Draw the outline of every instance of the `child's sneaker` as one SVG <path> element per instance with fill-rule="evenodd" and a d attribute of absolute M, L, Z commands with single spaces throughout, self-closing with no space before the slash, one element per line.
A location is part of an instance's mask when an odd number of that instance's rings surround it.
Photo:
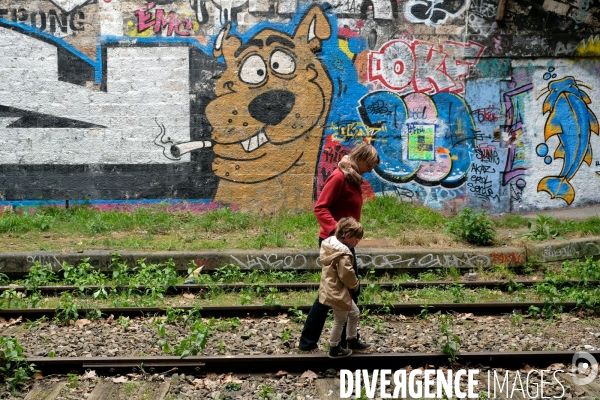
<path fill-rule="evenodd" d="M 329 351 L 329 355 L 328 353 L 329 358 L 342 358 L 350 356 L 352 354 L 352 350 L 347 349 L 342 347 L 340 345 L 336 346 L 332 346 Z"/>
<path fill-rule="evenodd" d="M 359 338 L 354 338 L 356 339 L 352 339 L 348 340 L 348 348 L 357 353 L 361 353 L 364 352 L 371 347 L 371 345 L 361 341 Z"/>

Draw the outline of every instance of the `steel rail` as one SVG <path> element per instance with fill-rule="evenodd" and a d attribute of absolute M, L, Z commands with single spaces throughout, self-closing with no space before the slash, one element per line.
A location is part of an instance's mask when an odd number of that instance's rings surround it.
<path fill-rule="evenodd" d="M 289 373 L 299 373 L 309 370 L 320 372 L 330 368 L 355 370 L 360 369 L 389 369 L 393 371 L 408 366 L 428 365 L 439 366 L 449 366 L 448 355 L 441 353 L 373 353 L 371 354 L 354 354 L 348 358 L 338 359 L 331 359 L 325 354 L 242 355 L 218 356 L 191 356 L 183 358 L 175 356 L 139 357 L 28 357 L 27 361 L 46 374 L 51 373 L 56 374 L 77 371 L 95 370 L 98 375 L 111 375 L 133 373 L 163 373 L 167 371 L 174 372 L 174 367 L 179 372 L 203 375 L 210 373 L 255 373 L 274 372 L 283 370 Z M 566 365 L 572 362 L 576 351 L 526 351 L 514 352 L 467 352 L 458 354 L 458 363 L 466 368 L 492 368 L 521 369 L 526 363 L 532 367 L 544 368 L 554 363 L 562 363 Z M 600 351 L 589 351 L 596 359 L 600 358 Z"/>
<path fill-rule="evenodd" d="M 527 312 L 532 306 L 537 307 L 541 310 L 546 304 L 542 302 L 513 302 L 507 303 L 492 302 L 488 303 L 434 303 L 425 305 L 415 303 L 393 304 L 373 304 L 361 305 L 360 309 L 366 309 L 374 313 L 399 314 L 410 316 L 418 315 L 426 309 L 428 313 L 442 312 L 453 313 L 471 313 L 475 315 L 501 315 Z M 295 307 L 290 305 L 282 305 L 278 306 L 207 306 L 199 308 L 200 314 L 204 317 L 224 318 L 229 317 L 258 317 L 279 315 L 288 312 L 292 309 L 308 312 L 311 306 L 307 305 Z M 171 307 L 132 307 L 110 308 L 88 309 L 84 308 L 78 309 L 78 313 L 82 316 L 99 310 L 104 315 L 132 317 L 139 317 L 151 315 L 164 315 L 167 309 L 180 309 L 184 311 L 189 311 L 197 308 L 188 306 Z M 34 320 L 44 317 L 53 318 L 58 310 L 49 308 L 29 309 L 19 308 L 17 309 L 0 309 L 0 317 L 7 319 L 21 317 L 25 319 Z M 563 302 L 552 305 L 556 307 L 561 306 L 564 312 L 569 312 L 577 309 L 577 302 Z"/>
<path fill-rule="evenodd" d="M 389 281 L 379 282 L 371 282 L 361 283 L 361 287 L 365 287 L 372 283 L 378 284 L 378 288 L 392 290 L 397 289 L 402 289 L 438 287 L 461 285 L 467 288 L 506 288 L 512 285 L 521 285 L 525 287 L 530 287 L 545 282 L 544 280 L 515 280 L 509 281 L 503 280 L 501 281 L 462 281 L 394 282 Z M 315 290 L 319 288 L 319 283 L 216 283 L 214 284 L 182 284 L 173 286 L 168 289 L 168 292 L 175 293 L 208 291 L 213 289 L 234 290 L 240 290 L 253 287 L 260 286 L 267 288 L 275 288 L 282 291 L 309 290 Z M 42 292 L 58 292 L 73 291 L 82 289 L 94 291 L 103 287 L 99 285 L 74 286 L 66 285 L 59 285 L 55 286 L 41 286 L 37 288 Z M 568 280 L 559 284 L 564 285 L 575 285 L 586 284 L 590 286 L 596 286 L 600 284 L 600 281 L 596 280 L 580 281 L 582 280 Z M 18 285 L 11 286 L 0 286 L 0 293 L 8 290 L 25 291 L 27 287 Z M 116 285 L 114 288 L 123 290 L 130 289 L 130 286 L 122 285 Z M 146 290 L 146 285 L 140 285 L 135 289 Z M 112 286 L 103 286 L 106 288 L 113 288 Z"/>

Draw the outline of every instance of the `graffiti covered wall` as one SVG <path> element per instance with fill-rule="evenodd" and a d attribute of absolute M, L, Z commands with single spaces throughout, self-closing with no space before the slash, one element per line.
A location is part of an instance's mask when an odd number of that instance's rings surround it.
<path fill-rule="evenodd" d="M 87 199 L 101 201 L 174 199 L 211 201 L 235 205 L 243 211 L 309 210 L 340 158 L 356 145 L 368 141 L 377 148 L 383 163 L 365 177 L 364 196 L 391 195 L 436 209 L 471 207 L 497 213 L 598 204 L 600 181 L 599 95 L 600 5 L 591 0 L 507 1 L 504 14 L 499 16 L 499 0 L 379 0 L 322 2 L 243 0 L 40 0 L 28 1 L 0 0 L 0 201 Z"/>

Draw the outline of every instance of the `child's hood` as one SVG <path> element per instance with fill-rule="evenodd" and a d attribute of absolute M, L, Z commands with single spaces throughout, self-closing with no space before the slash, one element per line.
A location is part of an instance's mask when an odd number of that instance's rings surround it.
<path fill-rule="evenodd" d="M 335 236 L 331 236 L 323 241 L 321 245 L 320 254 L 320 259 L 321 263 L 325 265 L 331 263 L 332 260 L 341 255 L 347 254 L 350 255 L 352 254 L 349 248 L 338 240 Z"/>

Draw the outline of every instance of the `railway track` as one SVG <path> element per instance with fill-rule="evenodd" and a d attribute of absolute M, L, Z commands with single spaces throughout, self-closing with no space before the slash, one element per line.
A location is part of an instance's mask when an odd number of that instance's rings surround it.
<path fill-rule="evenodd" d="M 228 398 L 253 399 L 272 398 L 261 391 L 261 387 L 273 387 L 276 394 L 294 395 L 293 399 L 339 399 L 340 383 L 338 376 L 340 370 L 398 370 L 406 367 L 427 369 L 449 368 L 448 355 L 439 352 L 377 353 L 356 354 L 347 359 L 331 360 L 324 354 L 310 354 L 214 355 L 181 357 L 175 356 L 77 357 L 27 357 L 47 378 L 34 384 L 26 399 L 61 399 L 81 398 L 96 400 L 121 399 L 180 399 L 174 393 L 193 393 L 190 399 Z M 576 351 L 529 351 L 475 352 L 463 351 L 452 369 L 475 368 L 484 371 L 523 372 L 532 367 L 539 370 L 562 364 L 563 372 L 558 375 L 567 398 L 593 399 L 600 398 L 600 386 L 597 379 L 583 386 L 575 384 L 569 369 Z M 380 312 L 391 315 L 418 316 L 425 309 L 428 313 L 469 314 L 480 316 L 524 315 L 532 306 L 542 310 L 545 304 L 540 302 L 514 302 L 510 303 L 434 303 L 426 305 L 409 303 L 393 304 L 371 304 L 360 307 L 372 314 Z M 307 313 L 311 306 L 207 306 L 199 309 L 203 318 L 260 318 L 280 316 L 292 309 Z M 382 282 L 376 283 L 384 289 L 436 287 L 458 284 L 474 288 L 478 287 L 497 288 L 512 284 L 531 286 L 541 282 L 530 280 L 515 281 L 407 282 L 398 283 Z M 164 315 L 168 307 L 122 307 L 98 309 L 106 316 L 133 318 Z M 6 320 L 20 318 L 24 320 L 53 319 L 59 309 L 0 309 L 0 316 Z M 252 285 L 236 284 L 218 284 L 214 285 L 178 285 L 170 289 L 177 293 L 207 290 L 216 286 L 225 290 L 240 290 Z M 83 393 L 67 395 L 74 390 L 66 374 L 76 374 L 82 378 L 93 372 L 94 385 L 87 386 L 86 397 L 76 397 Z M 319 284 L 303 283 L 263 284 L 281 290 L 297 290 L 316 289 Z M 576 302 L 552 303 L 567 313 L 581 307 Z M 77 290 L 73 286 L 40 287 L 47 293 Z M 223 383 L 223 376 L 231 377 L 231 382 L 241 385 L 243 394 L 231 389 L 238 386 Z M 499 394 L 496 399 L 529 399 L 519 393 L 504 396 Z M 286 379 L 298 390 L 281 389 L 278 382 Z M 484 392 L 489 382 L 485 374 L 481 377 L 480 388 Z M 97 310 L 80 308 L 78 312 L 81 316 Z M 187 312 L 198 308 L 190 307 L 171 307 Z M 588 353 L 598 360 L 600 352 L 592 349 Z M 313 371 L 317 375 L 301 378 L 307 371 Z M 584 282 L 570 281 L 565 284 L 579 285 Z M 134 382 L 138 391 L 131 393 Z M 174 379 L 172 374 L 186 377 Z M 9 288 L 0 286 L 0 292 Z M 20 287 L 9 287 L 18 291 Z M 407 399 L 418 398 L 407 395 Z"/>
<path fill-rule="evenodd" d="M 180 398 L 168 393 L 181 393 L 181 386 L 187 387 L 190 393 L 198 393 L 196 398 L 239 398 L 243 399 L 290 398 L 280 396 L 291 390 L 270 384 L 287 380 L 294 382 L 297 389 L 296 399 L 338 399 L 342 390 L 347 394 L 349 382 L 341 383 L 338 374 L 346 372 L 354 379 L 357 371 L 394 371 L 403 370 L 409 373 L 414 369 L 433 370 L 432 384 L 435 389 L 437 371 L 448 374 L 446 354 L 415 354 L 370 354 L 354 355 L 345 359 L 331 360 L 324 355 L 250 356 L 173 357 L 105 358 L 28 358 L 43 372 L 50 371 L 54 374 L 78 373 L 82 376 L 93 376 L 97 382 L 84 398 L 95 400 L 122 399 L 167 399 Z M 465 374 L 459 385 L 466 394 L 469 382 L 466 378 L 469 370 L 476 370 L 475 393 L 481 398 L 514 399 L 522 400 L 534 398 L 561 398 L 595 399 L 600 395 L 599 379 L 580 385 L 574 380 L 587 375 L 577 375 L 569 364 L 573 361 L 575 352 L 537 352 L 493 353 L 461 353 L 461 364 L 452 367 L 454 374 Z M 52 382 L 47 379 L 37 383 L 25 399 L 43 398 L 49 400 L 69 397 L 60 397 L 66 390 L 68 380 L 56 379 Z M 382 382 L 377 380 L 371 394 L 379 399 Z M 383 389 L 391 395 L 396 387 L 393 381 Z M 245 385 L 251 388 L 238 397 L 232 397 Z M 512 381 L 517 375 L 528 383 L 517 385 Z M 547 375 L 545 389 L 539 390 L 544 371 Z M 265 384 L 261 386 L 248 383 L 258 379 Z M 134 394 L 129 390 L 135 381 L 138 388 Z M 405 396 L 393 398 L 418 399 L 409 393 Z M 272 389 L 273 397 L 264 389 L 266 385 Z M 199 386 L 203 388 L 209 387 L 214 383 L 212 390 L 199 390 Z M 531 396 L 534 385 L 539 396 Z M 600 351 L 590 353 L 600 358 Z M 418 379 L 415 388 L 424 383 Z"/>
<path fill-rule="evenodd" d="M 448 355 L 441 353 L 431 353 L 355 354 L 345 359 L 331 359 L 325 354 L 246 355 L 224 356 L 190 356 L 183 358 L 177 356 L 129 357 L 29 357 L 28 361 L 44 372 L 61 373 L 65 374 L 74 371 L 81 373 L 87 370 L 95 370 L 97 374 L 110 376 L 144 372 L 148 374 L 163 373 L 175 369 L 179 372 L 196 375 L 205 375 L 211 373 L 266 373 L 284 370 L 289 373 L 301 373 L 307 370 L 322 371 L 329 369 L 370 369 L 389 369 L 394 370 L 407 365 L 425 365 L 448 366 Z M 577 351 L 521 351 L 519 352 L 468 352 L 460 353 L 459 360 L 461 366 L 479 366 L 484 368 L 509 369 L 521 369 L 524 365 L 547 366 L 555 363 L 570 364 Z M 587 352 L 600 360 L 600 349 Z"/>
<path fill-rule="evenodd" d="M 103 315 L 108 316 L 112 315 L 116 318 L 120 316 L 127 317 L 134 317 L 163 315 L 167 309 L 174 309 L 186 312 L 198 310 L 203 317 L 208 318 L 212 317 L 219 318 L 275 316 L 287 312 L 292 309 L 308 313 L 311 306 L 306 305 L 294 307 L 290 305 L 282 305 L 278 306 L 209 306 L 198 308 L 186 306 L 174 307 L 127 307 L 90 309 L 82 308 L 78 309 L 79 316 L 94 313 L 98 311 Z M 469 313 L 475 315 L 498 315 L 525 314 L 532 307 L 543 308 L 546 304 L 542 302 L 507 302 L 505 303 L 433 303 L 425 305 L 421 304 L 370 304 L 361 306 L 361 310 L 368 310 L 372 313 L 380 313 L 409 316 L 419 315 L 426 308 L 427 312 L 432 314 L 437 312 L 450 313 Z M 62 310 L 49 308 L 29 309 L 16 308 L 18 309 L 0 309 L 0 317 L 7 320 L 21 317 L 25 320 L 35 320 L 43 317 L 51 319 Z M 553 307 L 560 307 L 565 313 L 575 310 L 580 306 L 575 302 L 553 303 Z"/>
<path fill-rule="evenodd" d="M 514 279 L 516 280 L 486 281 L 458 281 L 396 282 L 387 281 L 379 282 L 373 282 L 382 290 L 416 289 L 460 285 L 466 288 L 506 289 L 512 286 L 531 287 L 544 282 L 543 280 L 536 280 Z M 252 287 L 261 286 L 268 289 L 274 288 L 280 291 L 291 291 L 314 290 L 318 289 L 319 283 L 217 283 L 213 284 L 186 284 L 176 285 L 168 288 L 167 293 L 174 294 L 189 292 L 193 293 L 218 289 L 229 291 L 240 291 Z M 43 293 L 58 293 L 72 291 L 95 291 L 103 287 L 98 285 L 78 286 L 58 285 L 54 286 L 41 286 L 37 289 Z M 594 286 L 600 284 L 600 281 L 592 280 L 583 281 L 577 280 L 566 280 L 560 285 L 583 285 Z M 12 285 L 10 286 L 0 286 L 0 294 L 7 290 L 26 291 L 27 287 L 20 285 Z M 120 285 L 113 287 L 118 290 L 129 290 L 129 286 Z M 135 288 L 141 291 L 145 290 L 146 286 L 142 285 Z M 361 287 L 367 287 L 370 283 L 361 283 Z"/>

